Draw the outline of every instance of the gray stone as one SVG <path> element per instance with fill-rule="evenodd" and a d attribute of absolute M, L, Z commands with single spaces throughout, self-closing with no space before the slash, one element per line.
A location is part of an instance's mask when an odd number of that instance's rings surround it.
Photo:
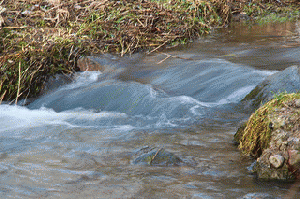
<path fill-rule="evenodd" d="M 298 92 L 300 89 L 300 70 L 299 66 L 292 66 L 287 68 L 283 71 L 278 72 L 269 76 L 261 83 L 254 88 L 242 101 L 248 105 L 249 106 L 250 105 L 253 109 L 257 109 L 260 105 L 262 102 L 262 104 L 272 99 L 275 92 L 276 93 L 287 91 L 285 92 L 290 93 Z"/>
<path fill-rule="evenodd" d="M 54 76 L 52 76 L 46 81 L 42 91 L 42 94 L 45 94 L 58 88 L 62 86 L 63 85 L 71 83 L 73 81 L 73 77 L 70 75 L 57 74 Z"/>
<path fill-rule="evenodd" d="M 285 160 L 283 156 L 279 155 L 273 155 L 271 156 L 270 156 L 269 160 L 271 165 L 276 168 L 280 168 L 284 163 L 284 159 Z"/>
<path fill-rule="evenodd" d="M 0 159 L 5 159 L 7 156 L 7 154 L 2 152 L 0 152 Z"/>
<path fill-rule="evenodd" d="M 279 127 L 284 127 L 286 125 L 286 121 L 284 117 L 282 116 L 277 116 L 279 117 L 271 118 L 271 121 L 274 129 L 281 128 Z"/>

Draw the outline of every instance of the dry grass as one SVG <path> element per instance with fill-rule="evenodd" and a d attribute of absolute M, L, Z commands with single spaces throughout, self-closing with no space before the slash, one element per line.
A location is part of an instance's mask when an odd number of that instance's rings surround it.
<path fill-rule="evenodd" d="M 56 73 L 71 73 L 77 70 L 76 63 L 79 56 L 87 54 L 93 54 L 109 52 L 123 55 L 133 53 L 141 49 L 149 50 L 153 52 L 165 46 L 180 43 L 185 43 L 208 32 L 211 25 L 224 25 L 229 18 L 220 18 L 214 2 L 190 1 L 179 0 L 175 1 L 140 1 L 76 0 L 71 1 L 61 0 L 3 0 L 1 6 L 1 14 L 4 26 L 0 30 L 0 99 L 13 102 L 20 98 L 34 97 L 38 95 L 48 77 Z"/>
<path fill-rule="evenodd" d="M 77 58 L 82 55 L 103 53 L 107 52 L 122 55 L 131 54 L 142 49 L 151 53 L 169 45 L 184 44 L 202 35 L 207 34 L 212 26 L 223 26 L 230 21 L 231 12 L 242 12 L 242 6 L 237 1 L 225 0 L 178 0 L 174 1 L 166 0 L 140 0 L 136 1 L 130 0 L 125 1 L 91 0 L 1 0 L 0 6 L 0 100 L 15 102 L 19 98 L 34 97 L 39 94 L 46 79 L 50 76 L 57 73 L 72 73 L 77 70 Z"/>

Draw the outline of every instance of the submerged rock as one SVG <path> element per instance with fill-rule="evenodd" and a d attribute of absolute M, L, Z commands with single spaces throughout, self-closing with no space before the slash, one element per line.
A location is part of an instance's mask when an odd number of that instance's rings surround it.
<path fill-rule="evenodd" d="M 80 70 L 81 71 L 99 71 L 103 72 L 105 70 L 104 66 L 100 64 L 100 63 L 96 61 L 94 57 L 90 56 L 86 56 L 88 57 L 82 57 L 79 59 L 78 59 L 77 63 Z"/>
<path fill-rule="evenodd" d="M 256 109 L 262 104 L 272 99 L 274 95 L 274 93 L 283 92 L 292 93 L 300 91 L 300 67 L 295 65 L 287 68 L 283 71 L 280 71 L 268 77 L 261 83 L 254 88 L 242 101 L 252 108 Z M 299 104 L 299 102 L 296 103 Z"/>
<path fill-rule="evenodd" d="M 162 148 L 153 148 L 147 147 L 142 149 L 137 153 L 139 153 L 138 157 L 132 162 L 135 164 L 147 165 L 166 166 L 173 166 L 178 165 L 183 162 L 182 161 L 180 158 L 173 154 L 169 152 Z"/>
<path fill-rule="evenodd" d="M 66 84 L 68 84 L 72 82 L 73 81 L 73 77 L 71 75 L 61 74 L 57 74 L 54 76 L 52 76 L 46 81 L 44 86 L 41 92 L 41 94 L 45 94 L 58 88 Z"/>
<path fill-rule="evenodd" d="M 97 158 L 97 157 L 85 152 L 76 152 L 74 155 L 68 158 L 65 158 L 63 161 L 67 163 L 66 167 L 69 169 L 80 170 L 87 170 L 97 168 L 102 165 L 100 163 L 100 162 Z"/>

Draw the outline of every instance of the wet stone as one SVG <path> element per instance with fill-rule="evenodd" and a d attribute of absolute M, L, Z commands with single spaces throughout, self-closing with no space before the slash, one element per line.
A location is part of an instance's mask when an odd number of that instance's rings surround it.
<path fill-rule="evenodd" d="M 87 153 L 83 152 L 77 152 L 72 158 L 68 158 L 67 162 L 68 162 L 67 168 L 70 169 L 88 169 L 97 168 L 100 164 L 96 157 Z"/>
<path fill-rule="evenodd" d="M 262 104 L 272 99 L 273 99 L 273 93 L 277 93 L 283 90 L 284 90 L 288 93 L 297 93 L 300 88 L 300 81 L 299 66 L 295 65 L 290 67 L 289 67 L 284 70 L 273 74 L 268 77 L 262 82 L 245 97 L 242 101 L 246 102 L 248 101 L 250 105 L 251 106 L 255 109 L 256 109 Z"/>
<path fill-rule="evenodd" d="M 93 61 L 92 57 L 86 56 L 88 57 L 83 57 L 78 60 L 78 66 L 81 72 L 82 71 L 104 71 L 105 67 L 100 64 L 94 60 Z"/>
<path fill-rule="evenodd" d="M 173 154 L 169 152 L 162 148 L 156 148 L 152 149 L 150 148 L 146 149 L 144 148 L 139 151 L 140 155 L 132 162 L 135 164 L 147 165 L 166 166 L 173 166 L 178 165 L 183 162 L 182 161 L 180 158 Z"/>

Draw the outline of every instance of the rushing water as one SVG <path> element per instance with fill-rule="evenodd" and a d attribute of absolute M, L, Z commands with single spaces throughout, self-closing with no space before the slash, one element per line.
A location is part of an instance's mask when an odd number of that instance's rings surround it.
<path fill-rule="evenodd" d="M 261 193 L 283 198 L 289 193 L 290 184 L 260 181 L 255 179 L 248 169 L 253 160 L 240 154 L 233 142 L 233 136 L 240 123 L 250 115 L 239 104 L 241 99 L 268 76 L 293 64 L 300 64 L 299 37 L 300 27 L 295 24 L 278 24 L 273 26 L 261 27 L 236 26 L 229 29 L 217 31 L 210 36 L 188 45 L 162 53 L 147 55 L 136 54 L 131 57 L 122 58 L 106 55 L 95 58 L 105 67 L 103 71 L 85 72 L 77 73 L 73 82 L 50 91 L 26 107 L 0 104 L 0 198 L 236 198 L 255 193 Z M 181 158 L 182 164 L 171 166 L 144 165 L 134 164 L 135 154 L 148 147 L 161 148 L 176 155 Z"/>

